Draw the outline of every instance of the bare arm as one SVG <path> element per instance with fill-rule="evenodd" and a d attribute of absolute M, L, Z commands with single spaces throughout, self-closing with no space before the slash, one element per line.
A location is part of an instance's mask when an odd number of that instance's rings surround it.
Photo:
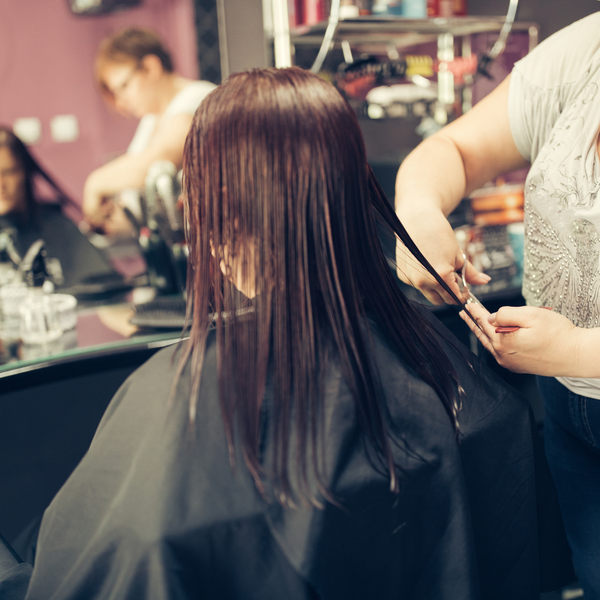
<path fill-rule="evenodd" d="M 396 183 L 396 212 L 417 245 L 447 283 L 460 295 L 453 273 L 462 266 L 463 258 L 453 232 L 446 218 L 464 197 L 494 177 L 527 166 L 527 162 L 520 154 L 512 137 L 508 115 L 508 77 L 489 95 L 467 113 L 423 142 L 405 159 L 399 170 Z M 399 245 L 397 252 L 398 274 L 401 279 L 421 290 L 427 298 L 435 304 L 453 301 L 414 260 L 406 256 L 406 250 Z M 474 284 L 485 283 L 489 279 L 469 265 L 466 274 L 467 282 Z"/>
<path fill-rule="evenodd" d="M 103 226 L 109 217 L 112 208 L 111 203 L 107 199 L 114 194 L 126 188 L 142 188 L 149 166 L 158 159 L 169 160 L 179 167 L 182 163 L 184 144 L 193 116 L 185 114 L 175 115 L 169 122 L 167 126 L 158 131 L 147 148 L 138 154 L 132 155 L 125 154 L 98 168 L 89 175 L 84 186 L 83 210 L 89 223 L 95 226 Z"/>

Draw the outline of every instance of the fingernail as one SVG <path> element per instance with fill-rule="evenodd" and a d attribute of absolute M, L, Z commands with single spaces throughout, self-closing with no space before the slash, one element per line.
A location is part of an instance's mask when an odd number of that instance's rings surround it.
<path fill-rule="evenodd" d="M 547 310 L 553 310 L 553 307 L 540 307 Z"/>
<path fill-rule="evenodd" d="M 485 274 L 480 274 L 479 279 L 481 280 L 479 281 L 484 281 L 486 283 L 490 281 L 491 279 L 491 277 L 489 275 Z"/>
<path fill-rule="evenodd" d="M 489 323 L 493 323 L 495 321 L 497 314 L 496 312 L 491 314 L 488 317 L 488 321 Z"/>
<path fill-rule="evenodd" d="M 495 329 L 496 334 L 497 333 L 508 333 L 516 331 L 520 329 L 518 326 L 500 326 Z"/>

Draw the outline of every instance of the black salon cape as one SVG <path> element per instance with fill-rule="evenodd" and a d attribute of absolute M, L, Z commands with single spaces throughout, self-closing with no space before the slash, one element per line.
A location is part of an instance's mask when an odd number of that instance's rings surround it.
<path fill-rule="evenodd" d="M 373 326 L 375 359 L 392 416 L 405 438 L 393 452 L 402 470 L 400 495 L 389 492 L 389 478 L 377 472 L 365 457 L 351 396 L 333 360 L 325 385 L 327 460 L 330 486 L 341 506 L 326 504 L 324 510 L 305 508 L 289 509 L 262 500 L 242 463 L 231 472 L 218 399 L 215 335 L 209 337 L 195 429 L 188 422 L 189 371 L 185 371 L 173 406 L 167 407 L 173 372 L 171 348 L 160 351 L 126 381 L 109 406 L 89 450 L 45 513 L 27 599 L 129 599 L 351 600 L 388 599 L 417 600 L 539 600 L 540 574 L 544 588 L 553 588 L 567 583 L 572 575 L 556 499 L 527 402 L 486 369 L 473 371 L 453 345 L 445 345 L 467 394 L 460 413 L 462 436 L 459 444 L 444 408 L 431 388 L 411 374 Z"/>

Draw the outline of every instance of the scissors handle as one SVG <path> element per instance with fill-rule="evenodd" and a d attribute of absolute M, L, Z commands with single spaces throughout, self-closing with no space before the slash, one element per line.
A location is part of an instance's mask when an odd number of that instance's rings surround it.
<path fill-rule="evenodd" d="M 465 303 L 466 304 L 474 303 L 480 306 L 483 306 L 479 300 L 475 296 L 471 291 L 466 281 L 466 275 L 467 257 L 463 251 L 463 257 L 464 261 L 460 273 L 456 272 L 460 292 L 467 292 L 469 296 Z"/>

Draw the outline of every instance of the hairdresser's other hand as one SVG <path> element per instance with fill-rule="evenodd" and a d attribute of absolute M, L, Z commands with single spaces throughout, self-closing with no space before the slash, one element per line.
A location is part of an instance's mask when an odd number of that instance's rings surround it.
<path fill-rule="evenodd" d="M 600 372 L 594 364 L 593 356 L 597 353 L 592 351 L 592 359 L 586 355 L 591 354 L 586 348 L 593 349 L 597 340 L 592 339 L 600 330 L 578 328 L 564 316 L 547 309 L 532 307 L 502 307 L 493 315 L 480 306 L 469 304 L 468 309 L 482 329 L 477 328 L 464 311 L 459 313 L 486 349 L 491 352 L 499 364 L 513 371 L 548 376 L 596 377 Z M 496 327 L 519 327 L 514 332 L 496 333 Z"/>
<path fill-rule="evenodd" d="M 457 242 L 455 235 L 448 221 L 441 211 L 434 209 L 413 215 L 402 212 L 399 216 L 409 234 L 419 249 L 442 278 L 462 301 L 467 301 L 468 292 L 460 293 L 456 273 L 460 271 L 464 263 L 463 253 Z M 396 248 L 397 276 L 404 282 L 420 290 L 429 301 L 436 305 L 447 303 L 456 304 L 453 299 L 407 250 L 400 241 Z M 468 262 L 465 274 L 465 279 L 469 285 L 480 285 L 490 281 L 490 277 L 478 271 Z"/>
<path fill-rule="evenodd" d="M 83 206 L 84 218 L 92 230 L 104 233 L 106 233 L 106 228 L 112 217 L 115 208 L 113 198 L 103 198 L 93 206 L 84 204 Z"/>
<path fill-rule="evenodd" d="M 99 175 L 103 172 L 99 169 L 90 174 L 85 182 L 82 208 L 85 220 L 91 229 L 99 233 L 119 237 L 127 237 L 132 235 L 133 229 L 122 208 L 116 200 L 114 193 L 108 194 L 103 191 L 103 179 Z"/>
<path fill-rule="evenodd" d="M 103 229 L 104 225 L 109 220 L 114 207 L 114 202 L 112 196 L 107 196 L 101 192 L 96 184 L 96 178 L 92 174 L 86 181 L 84 188 L 82 208 L 85 219 L 92 229 L 97 230 Z"/>
<path fill-rule="evenodd" d="M 94 213 L 85 215 L 85 220 L 91 230 L 110 236 L 121 237 L 127 237 L 132 235 L 132 225 L 126 216 L 122 208 L 115 202 L 114 198 L 103 198 Z"/>
<path fill-rule="evenodd" d="M 103 232 L 107 235 L 121 238 L 130 237 L 134 234 L 134 230 L 132 224 L 127 217 L 122 207 L 116 202 L 114 201 L 112 209 L 103 224 L 102 227 Z"/>

